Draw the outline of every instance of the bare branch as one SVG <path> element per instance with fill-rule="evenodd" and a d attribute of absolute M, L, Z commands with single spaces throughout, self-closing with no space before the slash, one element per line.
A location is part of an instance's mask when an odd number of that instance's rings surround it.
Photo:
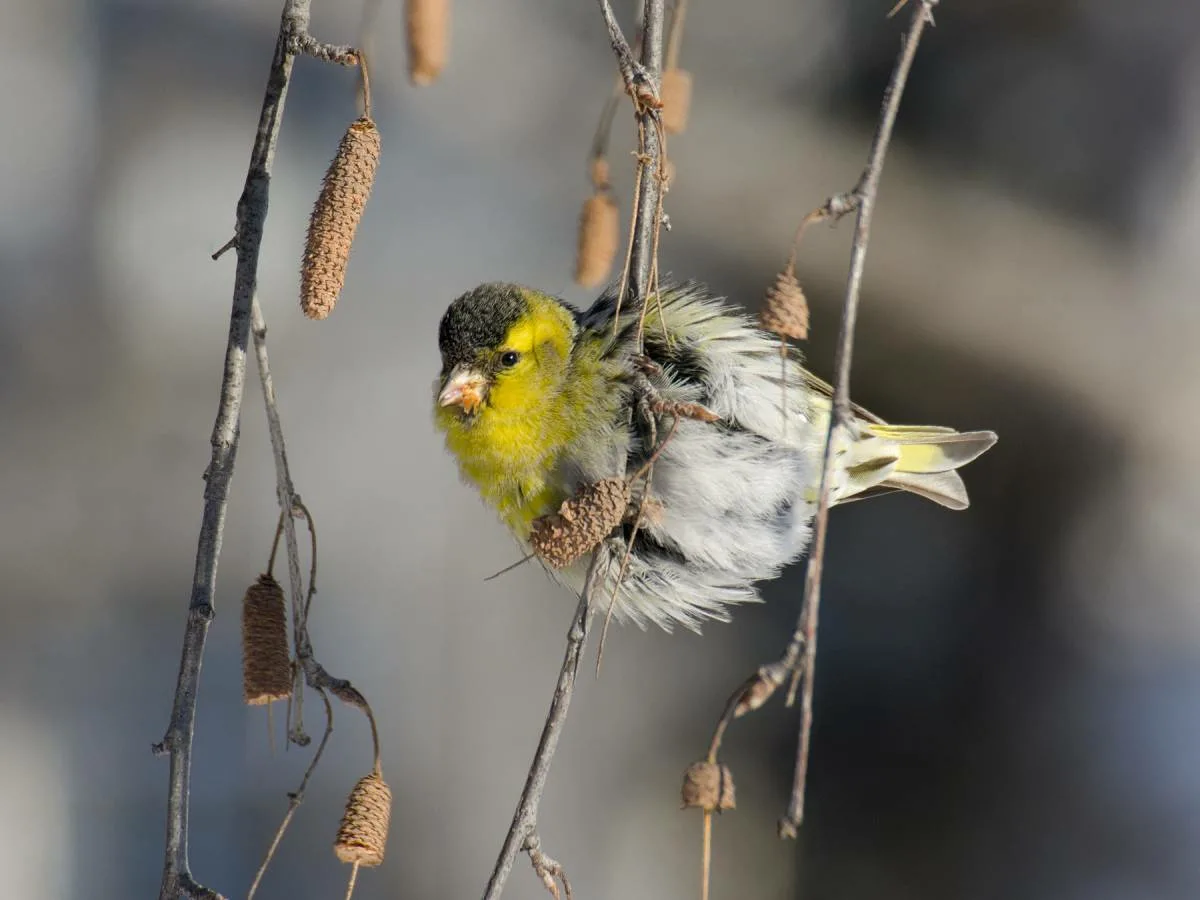
<path fill-rule="evenodd" d="M 797 231 L 789 267 L 794 263 L 795 247 L 807 227 L 814 222 L 840 218 L 852 212 L 857 214 L 836 355 L 832 409 L 823 453 L 819 496 L 801 606 L 795 629 L 780 659 L 762 666 L 731 694 L 715 728 L 708 755 L 709 762 L 715 761 L 726 729 L 732 719 L 758 708 L 791 676 L 788 705 L 792 705 L 798 687 L 802 685 L 801 716 L 793 785 L 788 810 L 777 826 L 781 837 L 795 837 L 802 820 L 811 734 L 815 660 L 821 584 L 830 505 L 830 490 L 838 447 L 856 425 L 850 398 L 850 378 L 854 335 L 872 216 L 883 166 L 904 89 L 924 27 L 932 22 L 932 11 L 939 0 L 917 0 L 883 99 L 881 114 L 863 172 L 852 190 L 833 195 L 804 218 Z"/>
<path fill-rule="evenodd" d="M 159 900 L 174 900 L 181 896 L 210 899 L 219 895 L 197 883 L 191 875 L 188 854 L 188 821 L 192 748 L 200 673 L 208 629 L 213 617 L 216 576 L 230 485 L 235 465 L 241 404 L 243 399 L 251 304 L 255 293 L 258 258 L 267 214 L 270 173 L 295 55 L 291 47 L 294 37 L 308 32 L 310 0 L 286 0 L 244 188 L 237 207 L 237 265 L 218 412 L 211 439 L 212 455 L 206 474 L 205 501 L 179 671 L 170 722 L 164 738 L 154 749 L 170 756 L 165 859 Z"/>
<path fill-rule="evenodd" d="M 622 280 L 620 300 L 631 299 L 636 308 L 645 309 L 645 302 L 653 289 L 657 237 L 662 217 L 663 157 L 664 151 L 660 112 L 662 104 L 659 95 L 663 57 L 665 0 L 646 0 L 643 11 L 641 35 L 641 61 L 636 61 L 612 10 L 610 0 L 598 0 L 626 89 L 632 98 L 639 123 L 639 178 L 634 204 L 635 215 L 629 264 Z"/>
<path fill-rule="evenodd" d="M 346 66 L 354 66 L 359 64 L 359 51 L 355 48 L 348 45 L 334 45 L 320 42 L 306 32 L 294 35 L 292 46 L 295 53 L 307 55 L 320 60 Z"/>
<path fill-rule="evenodd" d="M 272 860 L 297 809 L 303 801 L 307 786 L 323 754 L 333 730 L 332 714 L 332 706 L 325 691 L 321 691 L 320 695 L 324 703 L 326 715 L 326 726 L 320 741 L 296 791 L 289 793 L 287 809 L 258 870 L 247 894 L 247 900 L 253 900 L 263 877 Z"/>
<path fill-rule="evenodd" d="M 267 328 L 256 297 L 252 304 L 252 325 L 257 363 L 264 399 L 276 474 L 278 499 L 284 515 L 283 521 L 292 601 L 293 627 L 296 657 L 308 686 L 320 691 L 327 691 L 345 703 L 361 709 L 370 720 L 377 758 L 379 754 L 377 729 L 366 698 L 347 680 L 336 678 L 328 673 L 315 657 L 307 625 L 309 601 L 316 590 L 314 576 L 306 594 L 303 584 L 295 519 L 298 514 L 304 516 L 315 533 L 315 524 L 294 489 L 287 458 L 287 451 L 270 371 L 266 342 Z M 308 739 L 299 723 L 289 737 L 296 743 L 307 744 Z M 299 708 L 302 692 L 297 690 L 294 703 Z M 297 723 L 302 721 L 298 709 L 296 715 Z"/>
<path fill-rule="evenodd" d="M 255 304 L 258 261 L 268 209 L 271 170 L 295 57 L 301 52 L 343 64 L 355 64 L 358 54 L 351 48 L 321 44 L 308 34 L 311 0 L 285 0 L 245 183 L 237 207 L 235 237 L 213 256 L 217 258 L 230 248 L 238 253 L 218 412 L 211 437 L 212 455 L 205 473 L 205 499 L 181 658 L 170 721 L 164 739 L 153 747 L 156 753 L 170 756 L 164 867 L 159 900 L 175 900 L 180 897 L 209 900 L 220 896 L 192 878 L 188 856 L 191 762 L 200 674 L 209 625 L 213 619 L 216 577 L 229 493 L 236 460 L 252 308 Z"/>
<path fill-rule="evenodd" d="M 803 819 L 805 790 L 811 734 L 815 662 L 821 583 L 830 504 L 829 490 L 834 467 L 838 431 L 854 427 L 850 399 L 850 377 L 854 336 L 872 217 L 881 173 L 907 78 L 925 25 L 932 20 L 932 10 L 939 0 L 918 0 L 883 100 L 881 116 L 861 179 L 851 193 L 857 200 L 857 214 L 834 368 L 835 374 L 832 410 L 824 451 L 819 502 L 805 580 L 804 596 L 796 627 L 783 659 L 794 668 L 797 654 L 804 648 L 800 666 L 794 670 L 802 681 L 801 722 L 791 799 L 785 816 L 779 822 L 780 837 L 795 837 Z M 834 197 L 825 206 L 833 211 L 841 198 Z"/>
<path fill-rule="evenodd" d="M 510 827 L 485 891 L 484 900 L 498 900 L 518 854 L 523 850 L 536 850 L 540 855 L 540 844 L 537 839 L 538 808 L 550 767 L 568 711 L 587 635 L 590 614 L 591 598 L 599 583 L 604 548 L 597 548 L 593 555 L 586 581 L 567 635 L 566 649 L 551 704 L 531 766 Z M 558 876 L 562 878 L 561 867 L 556 862 Z M 538 860 L 535 856 L 534 863 L 537 869 Z"/>
<path fill-rule="evenodd" d="M 617 22 L 609 0 L 598 0 L 624 84 L 633 101 L 639 124 L 638 184 L 629 253 L 618 297 L 624 300 L 627 288 L 635 309 L 645 310 L 657 277 L 657 244 L 662 215 L 663 162 L 664 144 L 658 91 L 663 58 L 665 0 L 645 0 L 642 17 L 641 60 L 637 61 Z M 538 807 L 570 702 L 588 628 L 592 594 L 597 584 L 605 547 L 594 550 L 590 568 L 568 635 L 566 648 L 551 706 L 517 808 L 484 894 L 484 900 L 499 898 L 519 852 L 528 852 L 537 874 L 557 899 L 559 881 L 569 900 L 572 890 L 561 865 L 542 852 L 537 827 Z M 599 155 L 606 141 L 607 123 L 603 115 L 593 148 L 593 157 Z"/>

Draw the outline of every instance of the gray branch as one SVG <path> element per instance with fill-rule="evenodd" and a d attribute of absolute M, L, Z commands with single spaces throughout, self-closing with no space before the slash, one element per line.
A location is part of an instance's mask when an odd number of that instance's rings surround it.
<path fill-rule="evenodd" d="M 643 132 L 644 159 L 639 163 L 638 211 L 628 272 L 630 295 L 643 310 L 653 275 L 658 215 L 661 211 L 661 161 L 659 80 L 663 56 L 665 0 L 645 0 L 642 21 L 641 62 L 636 61 L 615 17 L 609 0 L 598 0 L 622 77 L 633 101 Z M 519 853 L 528 851 L 538 875 L 552 892 L 555 877 L 561 880 L 569 899 L 571 891 L 561 865 L 549 859 L 541 849 L 538 828 L 538 808 L 573 693 L 578 667 L 586 640 L 591 598 L 597 580 L 603 548 L 594 551 L 588 576 L 568 633 L 565 655 L 548 715 L 515 813 L 484 894 L 484 900 L 498 900 Z"/>
<path fill-rule="evenodd" d="M 665 25 L 665 0 L 645 0 L 642 18 L 641 41 L 641 61 L 637 61 L 616 19 L 609 0 L 598 0 L 615 56 L 627 91 L 633 99 L 642 134 L 640 176 L 636 204 L 636 219 L 628 273 L 628 298 L 641 308 L 651 287 L 652 271 L 657 248 L 656 231 L 661 210 L 662 184 L 660 177 L 662 172 L 661 109 L 660 89 Z"/>
<path fill-rule="evenodd" d="M 811 733 L 815 661 L 821 583 L 830 504 L 829 489 L 835 463 L 835 437 L 839 429 L 851 426 L 853 419 L 850 401 L 850 376 L 855 327 L 872 218 L 879 181 L 903 93 L 921 35 L 939 0 L 915 0 L 911 19 L 883 99 L 881 115 L 862 176 L 851 193 L 856 202 L 857 214 L 834 367 L 835 374 L 832 410 L 824 449 L 818 509 L 806 572 L 804 592 L 796 628 L 784 658 L 793 666 L 802 646 L 803 652 L 797 672 L 802 679 L 801 720 L 792 792 L 788 809 L 778 826 L 782 837 L 795 837 L 803 819 L 805 790 Z M 834 197 L 825 206 L 834 207 Z"/>
<path fill-rule="evenodd" d="M 237 206 L 235 237 L 231 245 L 238 253 L 218 412 L 211 439 L 212 455 L 204 476 L 206 482 L 203 512 L 179 670 L 170 720 L 164 738 L 153 747 L 156 753 L 169 756 L 169 770 L 165 854 L 159 900 L 215 900 L 221 896 L 192 877 L 188 856 L 189 812 L 192 752 L 198 689 L 207 634 L 213 617 L 217 570 L 230 487 L 236 459 L 251 318 L 256 289 L 258 261 L 268 209 L 271 169 L 295 57 L 302 52 L 347 62 L 343 48 L 329 48 L 308 37 L 311 0 L 286 0 L 283 11 L 244 187 Z"/>
<path fill-rule="evenodd" d="M 932 10 L 939 0 L 916 0 L 912 18 L 883 98 L 881 114 L 864 169 L 856 185 L 849 191 L 831 196 L 803 220 L 796 239 L 811 222 L 840 218 L 852 212 L 857 214 L 836 355 L 832 411 L 823 451 L 819 498 L 801 605 L 794 631 L 780 659 L 762 665 L 731 694 L 714 730 L 707 759 L 715 763 L 727 728 L 731 720 L 762 706 L 791 677 L 787 703 L 792 706 L 798 685 L 802 683 L 800 723 L 792 791 L 787 812 L 778 822 L 779 837 L 795 838 L 802 823 L 813 713 L 814 676 L 820 592 L 830 505 L 829 489 L 835 464 L 836 442 L 839 431 L 854 426 L 849 386 L 854 333 L 872 217 L 881 174 L 903 92 L 924 27 L 932 22 Z"/>
<path fill-rule="evenodd" d="M 283 514 L 284 535 L 291 592 L 293 628 L 296 656 L 307 684 L 315 690 L 329 692 L 344 702 L 366 711 L 369 707 L 363 695 L 347 680 L 334 677 L 316 660 L 307 626 L 308 606 L 307 599 L 315 590 L 315 584 L 311 584 L 307 595 L 304 589 L 295 519 L 296 514 L 302 507 L 300 496 L 296 494 L 290 472 L 285 441 L 270 370 L 266 343 L 267 329 L 259 303 L 256 298 L 252 304 L 252 326 L 258 371 L 262 388 L 276 475 L 278 500 Z M 298 743 L 307 745 L 308 741 L 300 726 L 300 702 L 303 692 L 295 691 L 293 698 L 293 711 L 298 723 L 289 738 Z"/>
<path fill-rule="evenodd" d="M 537 830 L 538 808 L 550 767 L 568 711 L 587 635 L 591 598 L 600 578 L 603 548 L 598 548 L 594 553 L 585 584 L 567 635 L 566 649 L 550 707 L 532 763 L 510 827 L 484 894 L 484 900 L 498 900 L 518 854 L 523 850 L 538 849 Z"/>

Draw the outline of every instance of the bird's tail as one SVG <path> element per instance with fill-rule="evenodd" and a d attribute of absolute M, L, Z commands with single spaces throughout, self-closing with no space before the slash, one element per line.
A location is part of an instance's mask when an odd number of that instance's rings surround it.
<path fill-rule="evenodd" d="M 838 450 L 838 476 L 833 487 L 832 501 L 836 504 L 891 490 L 907 491 L 955 510 L 965 509 L 969 504 L 966 488 L 956 470 L 977 458 L 996 442 L 997 434 L 989 431 L 958 432 L 946 427 L 893 425 L 860 419 L 855 423 L 857 434 L 847 434 Z"/>

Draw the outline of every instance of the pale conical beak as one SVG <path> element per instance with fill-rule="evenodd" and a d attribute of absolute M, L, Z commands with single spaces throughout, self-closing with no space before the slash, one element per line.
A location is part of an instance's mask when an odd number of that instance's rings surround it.
<path fill-rule="evenodd" d="M 486 378 L 477 372 L 457 366 L 450 374 L 438 396 L 439 406 L 458 406 L 466 413 L 471 414 L 477 411 L 483 403 L 487 386 Z"/>

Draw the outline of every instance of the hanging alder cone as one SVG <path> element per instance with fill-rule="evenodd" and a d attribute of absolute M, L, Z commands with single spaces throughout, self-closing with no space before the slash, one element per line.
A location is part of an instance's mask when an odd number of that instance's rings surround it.
<path fill-rule="evenodd" d="M 365 866 L 377 866 L 383 863 L 390 821 L 391 793 L 380 772 L 376 770 L 358 781 L 352 790 L 347 802 L 334 844 L 335 853 L 342 862 Z"/>
<path fill-rule="evenodd" d="M 699 761 L 690 765 L 684 774 L 681 796 L 683 808 L 697 807 L 709 812 L 736 808 L 735 789 L 731 772 L 727 766 L 707 761 Z"/>
<path fill-rule="evenodd" d="M 301 272 L 301 309 L 309 319 L 325 319 L 334 308 L 344 285 L 346 270 L 353 240 L 374 183 L 381 149 L 381 139 L 374 121 L 366 114 L 351 123 L 341 141 L 336 155 L 325 173 L 321 190 L 310 218 Z"/>
<path fill-rule="evenodd" d="M 581 487 L 573 497 L 562 503 L 558 512 L 535 519 L 530 536 L 530 543 L 536 555 L 553 568 L 560 569 L 570 565 L 599 544 L 625 517 L 631 496 L 631 486 L 622 478 L 608 478 Z"/>
<path fill-rule="evenodd" d="M 760 314 L 760 322 L 765 329 L 785 338 L 803 340 L 807 338 L 809 326 L 809 309 L 806 298 L 797 279 L 789 267 L 778 274 L 775 281 L 767 291 L 764 306 Z"/>
<path fill-rule="evenodd" d="M 435 81 L 446 63 L 448 52 L 449 18 L 449 0 L 406 0 L 406 18 L 408 50 L 408 69 L 411 83 L 418 86 L 426 86 Z"/>
<path fill-rule="evenodd" d="M 269 574 L 262 574 L 247 590 L 243 598 L 242 618 L 243 692 L 246 704 L 256 705 L 287 698 L 291 695 L 292 676 L 287 635 L 285 595 L 282 586 Z"/>
<path fill-rule="evenodd" d="M 689 71 L 679 68 L 670 68 L 663 72 L 660 93 L 662 104 L 662 121 L 667 133 L 679 134 L 685 131 L 689 120 L 692 91 L 692 77 Z"/>
<path fill-rule="evenodd" d="M 574 277 L 577 283 L 585 287 L 595 287 L 606 282 L 616 257 L 620 240 L 619 211 L 615 200 L 608 190 L 602 189 L 595 192 L 585 200 L 580 216 L 576 265 Z"/>

